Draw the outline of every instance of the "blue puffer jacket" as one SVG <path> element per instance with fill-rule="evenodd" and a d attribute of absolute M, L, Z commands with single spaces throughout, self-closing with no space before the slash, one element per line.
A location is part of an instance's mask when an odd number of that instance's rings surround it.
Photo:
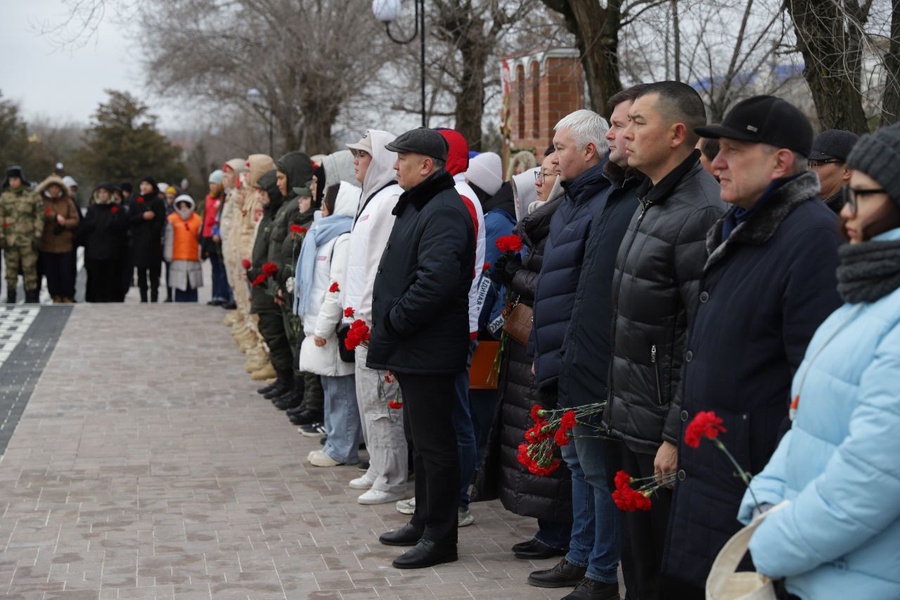
<path fill-rule="evenodd" d="M 787 590 L 803 599 L 862 598 L 869 600 L 900 598 L 900 399 L 900 288 L 873 303 L 844 304 L 817 329 L 793 382 L 792 395 L 800 399 L 792 430 L 784 437 L 764 470 L 751 481 L 758 502 L 776 504 L 784 499 L 792 502 L 766 518 L 751 539 L 750 550 L 758 571 L 775 578 L 785 577 Z M 747 523 L 755 505 L 749 491 L 743 498 L 738 519 Z M 879 241 L 900 241 L 900 228 L 874 238 Z"/>
<path fill-rule="evenodd" d="M 563 182 L 562 186 L 566 191 L 564 199 L 552 217 L 541 270 L 535 289 L 533 326 L 529 347 L 533 351 L 535 362 L 535 385 L 542 387 L 556 382 L 562 365 L 562 355 L 584 257 L 585 248 L 592 221 L 603 208 L 607 189 L 610 184 L 603 172 L 605 160 L 588 169 L 572 180 Z"/>

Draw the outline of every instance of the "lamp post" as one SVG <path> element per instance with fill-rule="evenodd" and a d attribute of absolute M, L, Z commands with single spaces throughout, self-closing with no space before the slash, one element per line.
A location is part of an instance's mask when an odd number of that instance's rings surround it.
<path fill-rule="evenodd" d="M 270 106 L 266 105 L 263 101 L 261 92 L 256 88 L 250 88 L 247 93 L 247 99 L 252 105 L 268 111 L 269 139 L 269 157 L 273 156 L 274 150 L 273 123 L 273 112 Z"/>
<path fill-rule="evenodd" d="M 407 44 L 413 41 L 418 34 L 420 42 L 420 71 L 422 127 L 427 127 L 425 71 L 425 21 L 424 0 L 414 0 L 415 10 L 415 30 L 408 39 L 398 39 L 391 34 L 390 25 L 399 17 L 401 6 L 400 0 L 373 0 L 372 7 L 374 15 L 385 24 L 387 36 L 394 42 L 400 44 Z"/>

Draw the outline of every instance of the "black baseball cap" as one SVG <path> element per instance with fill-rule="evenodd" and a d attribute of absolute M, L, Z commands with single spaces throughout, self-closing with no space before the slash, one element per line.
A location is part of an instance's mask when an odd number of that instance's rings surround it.
<path fill-rule="evenodd" d="M 832 159 L 837 159 L 845 163 L 851 151 L 859 139 L 858 135 L 852 132 L 844 130 L 828 129 L 820 133 L 813 143 L 811 153 L 809 156 L 809 160 L 822 161 Z"/>
<path fill-rule="evenodd" d="M 387 150 L 399 153 L 415 153 L 446 161 L 448 152 L 448 143 L 442 135 L 433 129 L 420 127 L 403 133 L 385 146 Z"/>
<path fill-rule="evenodd" d="M 698 127 L 693 130 L 700 136 L 713 139 L 724 138 L 766 144 L 780 148 L 786 148 L 807 157 L 810 155 L 813 138 L 813 129 L 807 117 L 796 107 L 783 99 L 772 96 L 764 95 L 749 98 L 738 103 L 728 113 L 721 124 Z"/>

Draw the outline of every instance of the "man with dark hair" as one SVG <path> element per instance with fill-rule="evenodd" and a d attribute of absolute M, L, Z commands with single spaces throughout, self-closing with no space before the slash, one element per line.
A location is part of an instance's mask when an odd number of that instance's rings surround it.
<path fill-rule="evenodd" d="M 717 172 L 713 169 L 711 165 L 719 151 L 719 143 L 718 139 L 706 138 L 700 138 L 696 148 L 701 151 L 700 160 L 701 164 L 706 171 L 718 179 Z"/>
<path fill-rule="evenodd" d="M 719 125 L 696 128 L 697 135 L 720 139 L 720 151 L 712 165 L 720 171 L 721 198 L 732 207 L 709 230 L 701 257 L 702 275 L 693 288 L 699 299 L 686 343 L 676 355 L 683 358 L 683 404 L 668 416 L 664 436 L 680 432 L 700 411 L 714 411 L 724 424 L 723 440 L 745 472 L 760 473 L 774 451 L 789 409 L 791 382 L 813 333 L 828 314 L 840 305 L 835 276 L 840 242 L 836 217 L 818 198 L 818 180 L 806 167 L 813 136 L 811 124 L 798 108 L 774 96 L 754 96 L 737 104 Z M 704 598 L 704 585 L 716 555 L 741 525 L 735 519 L 746 487 L 724 454 L 710 442 L 688 447 L 682 435 L 678 442 L 678 472 L 662 572 L 689 584 L 680 598 Z"/>
<path fill-rule="evenodd" d="M 676 447 L 680 436 L 681 370 L 686 334 L 696 304 L 704 257 L 706 232 L 724 211 L 717 183 L 700 165 L 695 125 L 705 123 L 705 110 L 699 95 L 689 85 L 663 81 L 644 87 L 631 104 L 624 134 L 624 152 L 628 167 L 644 174 L 647 178 L 635 191 L 641 209 L 635 213 L 616 256 L 612 288 L 612 364 L 610 368 L 608 402 L 603 419 L 611 435 L 620 441 L 606 444 L 609 477 L 623 469 L 633 478 L 653 478 L 667 483 L 677 468 Z M 623 572 L 627 589 L 638 598 L 661 599 L 665 587 L 659 576 L 671 497 L 670 489 L 661 489 L 655 494 L 650 512 L 628 512 L 623 515 Z"/>
<path fill-rule="evenodd" d="M 372 293 L 372 330 L 367 359 L 368 368 L 392 370 L 399 384 L 403 400 L 403 416 L 407 439 L 414 452 L 416 509 L 408 525 L 379 537 L 381 544 L 414 547 L 392 561 L 395 568 L 422 568 L 457 560 L 457 512 L 460 482 L 455 429 L 450 425 L 456 398 L 454 380 L 465 369 L 468 353 L 468 294 L 474 272 L 475 256 L 475 231 L 468 210 L 454 187 L 453 179 L 444 168 L 449 146 L 439 132 L 423 128 L 404 133 L 384 147 L 399 154 L 395 166 L 399 186 L 404 190 L 393 211 L 397 216 L 377 270 Z"/>
<path fill-rule="evenodd" d="M 817 136 L 813 143 L 809 158 L 809 167 L 811 171 L 815 172 L 819 180 L 820 190 L 818 196 L 834 213 L 839 214 L 844 205 L 842 187 L 848 183 L 851 172 L 850 168 L 846 165 L 847 157 L 859 138 L 855 133 L 843 130 L 828 129 L 822 132 Z"/>

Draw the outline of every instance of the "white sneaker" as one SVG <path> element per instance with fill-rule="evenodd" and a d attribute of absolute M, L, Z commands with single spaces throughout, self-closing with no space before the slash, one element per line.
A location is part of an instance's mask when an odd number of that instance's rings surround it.
<path fill-rule="evenodd" d="M 369 490 L 375 482 L 375 477 L 373 476 L 370 477 L 368 472 L 360 477 L 353 479 L 349 482 L 348 486 L 353 489 L 365 490 Z"/>
<path fill-rule="evenodd" d="M 458 527 L 465 527 L 470 525 L 475 522 L 475 518 L 469 510 L 461 510 L 461 508 L 458 512 Z"/>
<path fill-rule="evenodd" d="M 314 466 L 321 467 L 334 467 L 344 464 L 335 460 L 321 450 L 314 450 L 308 456 L 308 462 Z"/>
<path fill-rule="evenodd" d="M 410 515 L 414 514 L 416 505 L 414 496 L 413 498 L 401 500 L 397 502 L 395 506 L 397 511 L 402 514 Z"/>
<path fill-rule="evenodd" d="M 374 489 L 370 489 L 358 497 L 358 503 L 365 505 L 372 505 L 383 504 L 393 502 L 403 498 L 404 494 L 400 493 L 392 493 Z"/>

